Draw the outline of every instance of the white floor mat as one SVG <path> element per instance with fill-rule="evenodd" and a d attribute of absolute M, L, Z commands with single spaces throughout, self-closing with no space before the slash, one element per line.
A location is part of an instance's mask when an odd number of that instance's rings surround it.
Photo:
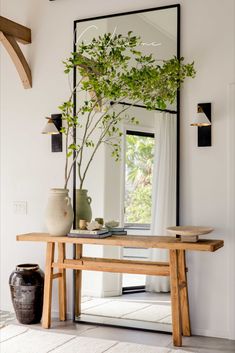
<path fill-rule="evenodd" d="M 28 329 L 27 327 L 14 325 L 10 325 L 5 328 L 6 329 L 1 329 L 0 332 L 0 342 L 6 341 L 7 340 L 15 336 L 17 336 L 27 331 Z"/>
<path fill-rule="evenodd" d="M 151 305 L 145 308 L 141 309 L 140 309 L 134 312 L 126 314 L 127 315 L 122 316 L 122 318 L 145 321 L 158 322 L 171 314 L 171 307 L 166 305 Z"/>
<path fill-rule="evenodd" d="M 46 353 L 51 350 L 65 343 L 75 336 L 70 335 L 58 334 L 51 333 L 45 330 L 41 331 L 42 330 L 35 330 L 27 329 L 16 335 L 11 337 L 6 340 L 2 341 L 0 347 L 1 347 L 0 352 L 3 353 Z M 1 332 L 4 336 L 4 331 L 7 331 L 6 335 L 10 336 L 12 331 L 15 332 L 19 326 L 13 325 L 9 325 L 2 329 Z"/>
<path fill-rule="evenodd" d="M 173 316 L 169 315 L 164 318 L 158 321 L 161 323 L 166 324 L 167 324 L 171 325 L 172 323 L 172 317 Z"/>
<path fill-rule="evenodd" d="M 146 308 L 150 304 L 145 304 L 132 302 L 118 301 L 114 300 L 106 303 L 95 306 L 89 309 L 85 309 L 84 311 L 82 306 L 82 313 L 86 314 L 104 316 L 119 318 L 123 317 L 123 316 L 138 310 Z"/>
<path fill-rule="evenodd" d="M 100 298 L 93 298 L 91 299 L 81 303 L 82 312 L 84 312 L 88 309 L 93 308 L 100 305 L 110 302 L 110 299 Z"/>
<path fill-rule="evenodd" d="M 71 335 L 61 334 L 43 330 L 36 330 L 28 329 L 24 327 L 15 325 L 10 325 L 1 329 L 1 337 L 5 337 L 5 339 L 0 345 L 0 352 L 3 353 L 75 353 L 190 353 L 183 350 L 175 350 L 165 347 L 164 348 L 123 342 L 86 337 L 82 337 Z"/>
<path fill-rule="evenodd" d="M 15 314 L 13 312 L 5 311 L 0 310 L 0 328 L 5 326 L 10 323 L 10 322 L 15 320 Z"/>
<path fill-rule="evenodd" d="M 139 344 L 135 344 L 123 342 L 124 343 L 119 343 L 111 348 L 112 349 L 108 350 L 108 353 L 174 353 L 187 353 L 186 351 L 180 350 L 173 350 L 169 348 L 165 347 L 160 347 L 148 346 Z"/>
<path fill-rule="evenodd" d="M 112 299 L 112 300 L 104 298 L 96 298 L 82 303 L 82 308 L 81 312 L 87 315 L 100 316 L 127 319 L 154 322 L 154 323 L 158 322 L 171 325 L 172 322 L 171 317 L 171 306 L 166 304 L 155 304 L 153 303 L 136 301 Z"/>
<path fill-rule="evenodd" d="M 53 353 L 98 353 L 109 352 L 109 348 L 116 344 L 116 341 L 106 340 L 102 339 L 98 339 L 86 337 L 78 337 L 73 340 L 72 340 L 60 347 L 54 350 L 53 349 Z"/>

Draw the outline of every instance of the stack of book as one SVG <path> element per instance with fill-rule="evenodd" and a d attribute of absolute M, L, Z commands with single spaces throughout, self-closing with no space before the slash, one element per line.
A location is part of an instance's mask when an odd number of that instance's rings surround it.
<path fill-rule="evenodd" d="M 111 227 L 113 228 L 108 228 L 109 232 L 113 233 L 111 234 L 114 235 L 127 235 L 127 231 L 122 227 Z"/>
<path fill-rule="evenodd" d="M 104 228 L 100 230 L 92 230 L 94 231 L 87 230 L 73 229 L 69 234 L 68 232 L 68 237 L 86 238 L 96 238 L 100 239 L 108 237 L 112 235 L 112 233 L 106 228 Z"/>
<path fill-rule="evenodd" d="M 96 238 L 100 239 L 112 236 L 113 235 L 125 235 L 128 233 L 121 227 L 115 227 L 111 228 L 103 228 L 99 230 L 92 230 L 94 231 L 87 230 L 73 229 L 69 234 L 68 232 L 68 237 L 87 238 Z"/>

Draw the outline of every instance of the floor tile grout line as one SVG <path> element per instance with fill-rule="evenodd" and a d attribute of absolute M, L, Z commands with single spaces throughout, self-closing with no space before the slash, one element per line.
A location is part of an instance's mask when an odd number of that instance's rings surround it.
<path fill-rule="evenodd" d="M 119 317 L 122 318 L 126 315 L 129 315 L 139 311 L 144 310 L 151 306 L 151 304 L 148 305 L 140 309 L 135 310 L 125 314 Z"/>
<path fill-rule="evenodd" d="M 26 333 L 28 330 L 29 332 L 29 328 L 26 328 L 25 331 L 19 333 L 9 338 L 2 341 L 0 341 L 0 343 L 2 343 L 10 340 L 16 337 Z"/>
<path fill-rule="evenodd" d="M 60 344 L 46 352 L 47 353 L 48 353 L 52 352 L 66 344 L 79 337 L 77 336 L 73 336 L 73 337 L 67 340 L 67 341 Z"/>
<path fill-rule="evenodd" d="M 102 352 L 100 353 L 110 352 L 108 351 L 119 344 L 119 343 L 117 340 L 115 343 L 106 349 Z"/>

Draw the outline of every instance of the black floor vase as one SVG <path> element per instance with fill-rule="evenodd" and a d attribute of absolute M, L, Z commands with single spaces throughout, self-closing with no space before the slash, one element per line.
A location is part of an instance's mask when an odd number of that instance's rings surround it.
<path fill-rule="evenodd" d="M 16 315 L 18 321 L 23 324 L 30 324 L 39 323 L 42 315 L 43 299 L 44 274 L 39 268 L 38 264 L 22 264 L 17 266 L 15 272 L 14 270 L 10 276 L 9 281 L 12 301 Z"/>

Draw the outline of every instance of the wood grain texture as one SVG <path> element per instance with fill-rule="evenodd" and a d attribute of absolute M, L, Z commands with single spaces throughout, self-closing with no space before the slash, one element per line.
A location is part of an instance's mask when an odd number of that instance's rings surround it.
<path fill-rule="evenodd" d="M 14 37 L 2 32 L 0 32 L 0 40 L 7 51 L 13 62 L 16 68 L 22 82 L 23 86 L 27 89 L 32 87 L 32 80 L 31 71 L 27 62 L 21 50 Z"/>
<path fill-rule="evenodd" d="M 66 291 L 66 270 L 63 268 L 59 268 L 59 272 L 61 275 L 61 277 L 59 279 L 59 286 L 58 284 L 59 289 L 58 293 L 59 297 L 59 317 L 61 321 L 65 321 L 66 319 L 67 306 Z M 58 262 L 63 263 L 65 259 L 65 244 L 63 243 L 58 243 Z"/>
<path fill-rule="evenodd" d="M 119 273 L 141 274 L 154 275 L 169 276 L 170 274 L 169 263 L 159 263 L 148 261 L 121 260 L 104 258 L 95 258 L 83 257 L 77 260 L 68 259 L 63 262 L 65 263 L 54 263 L 51 265 L 55 268 L 63 268 L 83 270 L 97 271 Z"/>
<path fill-rule="evenodd" d="M 52 289 L 52 285 L 53 271 L 52 264 L 54 260 L 54 253 L 55 243 L 49 242 L 47 243 L 46 258 L 45 274 L 44 289 L 43 307 L 42 322 L 42 327 L 45 328 L 50 328 L 51 322 L 51 303 Z"/>
<path fill-rule="evenodd" d="M 81 292 L 82 270 L 87 270 L 109 272 L 142 274 L 170 276 L 171 290 L 172 316 L 173 338 L 173 344 L 176 346 L 182 346 L 182 329 L 184 335 L 187 336 L 191 335 L 190 325 L 188 297 L 186 271 L 185 254 L 185 250 L 206 251 L 215 251 L 223 246 L 223 240 L 209 239 L 200 240 L 196 243 L 183 243 L 178 239 L 173 237 L 159 236 L 114 236 L 103 239 L 81 238 L 71 238 L 66 236 L 58 237 L 54 237 L 44 233 L 30 233 L 16 236 L 18 241 L 32 241 L 47 242 L 46 268 L 45 275 L 44 300 L 42 326 L 49 329 L 51 321 L 51 302 L 52 278 L 59 278 L 60 286 L 60 318 L 65 320 L 66 306 L 66 290 L 64 273 L 66 268 L 75 269 L 75 316 L 78 317 L 81 312 Z M 156 248 L 169 249 L 170 257 L 170 263 L 162 262 L 138 261 L 82 257 L 82 244 L 125 246 L 144 248 Z M 75 259 L 65 259 L 65 243 L 75 244 Z M 58 262 L 54 262 L 54 247 L 56 242 L 58 245 L 59 251 Z M 59 272 L 53 276 L 53 268 L 58 268 Z"/>
<path fill-rule="evenodd" d="M 178 273 L 178 265 L 177 250 L 170 250 L 170 276 L 171 298 L 172 320 L 173 338 L 173 342 L 174 346 L 178 346 L 178 347 L 182 346 L 182 338 L 181 319 L 180 298 L 179 288 Z"/>
<path fill-rule="evenodd" d="M 8 19 L 4 17 L 0 16 L 0 31 L 15 38 L 18 41 L 24 44 L 28 44 L 31 43 L 31 29 L 24 26 Z"/>
<path fill-rule="evenodd" d="M 132 235 L 128 236 L 114 236 L 107 238 L 102 239 L 84 238 L 73 238 L 65 236 L 59 237 L 51 236 L 46 233 L 30 233 L 26 234 L 17 235 L 16 239 L 19 241 L 28 241 L 51 242 L 60 243 L 83 244 L 106 245 L 121 246 L 125 246 L 141 248 L 151 248 L 174 249 L 182 250 L 203 251 L 208 251 L 213 252 L 224 246 L 224 240 L 208 239 L 202 239 L 195 243 L 183 243 L 178 239 L 174 237 L 168 236 L 136 236 Z"/>
<path fill-rule="evenodd" d="M 75 317 L 79 317 L 79 316 L 81 313 L 81 299 L 82 281 L 82 273 L 81 269 L 77 269 L 76 271 L 75 269 Z M 82 245 L 80 244 L 76 244 L 75 249 L 75 255 L 77 262 L 82 256 Z"/>
<path fill-rule="evenodd" d="M 189 309 L 188 294 L 187 278 L 186 273 L 186 268 L 185 251 L 183 250 L 177 250 L 178 262 L 178 272 L 179 280 L 180 300 L 181 313 L 182 327 L 182 332 L 184 336 L 191 336 L 190 317 Z"/>
<path fill-rule="evenodd" d="M 62 274 L 60 273 L 56 273 L 52 275 L 52 279 L 54 280 L 55 279 L 61 278 L 62 276 Z"/>

